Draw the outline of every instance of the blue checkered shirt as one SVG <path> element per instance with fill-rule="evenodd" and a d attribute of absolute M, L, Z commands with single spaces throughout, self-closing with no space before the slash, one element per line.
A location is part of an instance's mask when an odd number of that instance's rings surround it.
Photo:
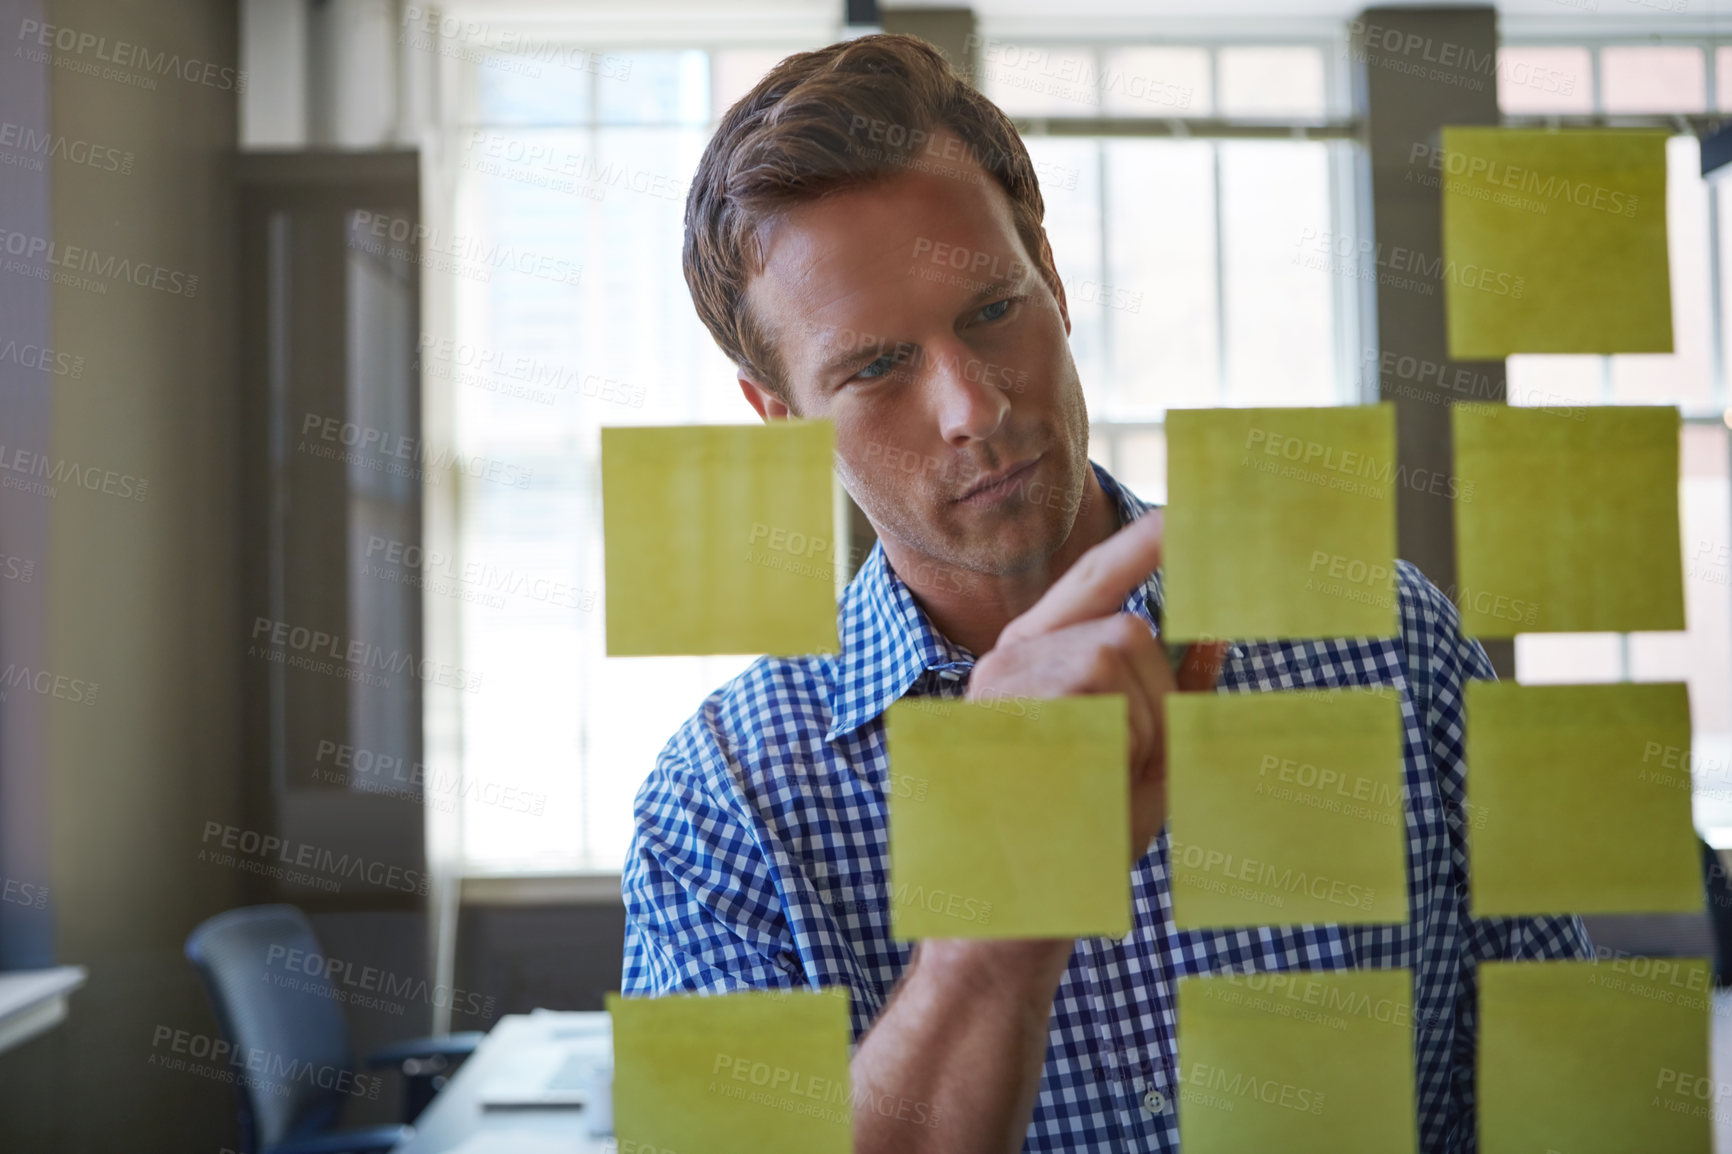
<path fill-rule="evenodd" d="M 712 695 L 668 743 L 636 798 L 636 831 L 622 879 L 627 925 L 621 990 L 628 995 L 845 985 L 851 991 L 856 1042 L 882 1011 L 912 952 L 890 938 L 884 710 L 907 695 L 962 696 L 974 657 L 939 634 L 878 547 L 873 550 L 839 602 L 840 655 L 759 661 Z M 1467 913 L 1462 704 L 1466 679 L 1495 677 L 1482 647 L 1460 637 L 1456 608 L 1413 567 L 1399 568 L 1400 634 L 1397 638 L 1242 644 L 1230 649 L 1219 687 L 1222 693 L 1378 685 L 1398 690 L 1404 719 L 1410 920 L 1404 925 L 1311 925 L 1179 932 L 1172 921 L 1166 832 L 1133 869 L 1134 926 L 1127 939 L 1080 939 L 1055 997 L 1043 1076 L 1024 1151 L 1177 1151 L 1175 980 L 1213 973 L 1408 967 L 1413 973 L 1419 1138 L 1427 1153 L 1473 1151 L 1474 963 L 1484 960 L 1590 957 L 1586 931 L 1575 917 L 1474 920 Z M 1096 474 L 1126 523 L 1151 508 L 1095 465 Z M 1158 626 L 1159 575 L 1129 596 L 1123 608 Z"/>

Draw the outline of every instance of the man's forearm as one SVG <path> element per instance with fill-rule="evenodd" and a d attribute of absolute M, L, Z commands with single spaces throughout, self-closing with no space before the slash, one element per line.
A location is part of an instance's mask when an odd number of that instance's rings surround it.
<path fill-rule="evenodd" d="M 862 1042 L 852 1062 L 855 1146 L 858 1154 L 924 1154 L 1006 1154 L 1020 1149 L 1029 1123 L 1045 1057 L 1052 1002 L 1074 946 L 1073 940 L 1014 942 L 931 941 L 922 943 L 888 1006 Z M 871 1102 L 921 1103 L 923 1110 L 877 1110 Z"/>

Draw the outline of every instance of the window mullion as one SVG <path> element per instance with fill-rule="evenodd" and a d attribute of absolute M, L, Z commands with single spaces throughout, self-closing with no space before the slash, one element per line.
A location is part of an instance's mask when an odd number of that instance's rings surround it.
<path fill-rule="evenodd" d="M 1217 400 L 1224 405 L 1230 403 L 1227 336 L 1226 280 L 1226 253 L 1225 249 L 1221 151 L 1223 141 L 1211 141 L 1213 215 L 1214 219 L 1215 269 L 1215 329 L 1217 364 Z"/>

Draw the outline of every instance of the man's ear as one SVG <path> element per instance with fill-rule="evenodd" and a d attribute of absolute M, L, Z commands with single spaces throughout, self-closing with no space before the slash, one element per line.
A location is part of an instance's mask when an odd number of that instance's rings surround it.
<path fill-rule="evenodd" d="M 764 421 L 786 419 L 795 415 L 788 404 L 766 386 L 740 373 L 737 379 L 742 392 L 748 402 Z"/>

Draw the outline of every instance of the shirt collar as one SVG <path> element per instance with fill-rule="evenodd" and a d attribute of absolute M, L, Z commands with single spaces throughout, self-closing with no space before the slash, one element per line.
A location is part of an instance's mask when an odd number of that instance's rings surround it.
<path fill-rule="evenodd" d="M 832 721 L 825 740 L 832 742 L 879 717 L 891 704 L 906 695 L 925 671 L 969 670 L 977 656 L 942 635 L 891 566 L 877 542 L 845 592 L 839 614 L 840 653 L 837 662 L 837 681 L 832 703 Z M 1121 525 L 1156 507 L 1138 498 L 1095 463 L 1090 464 L 1105 494 L 1116 503 Z M 1158 624 L 1161 591 L 1158 572 L 1126 598 L 1122 609 Z"/>

